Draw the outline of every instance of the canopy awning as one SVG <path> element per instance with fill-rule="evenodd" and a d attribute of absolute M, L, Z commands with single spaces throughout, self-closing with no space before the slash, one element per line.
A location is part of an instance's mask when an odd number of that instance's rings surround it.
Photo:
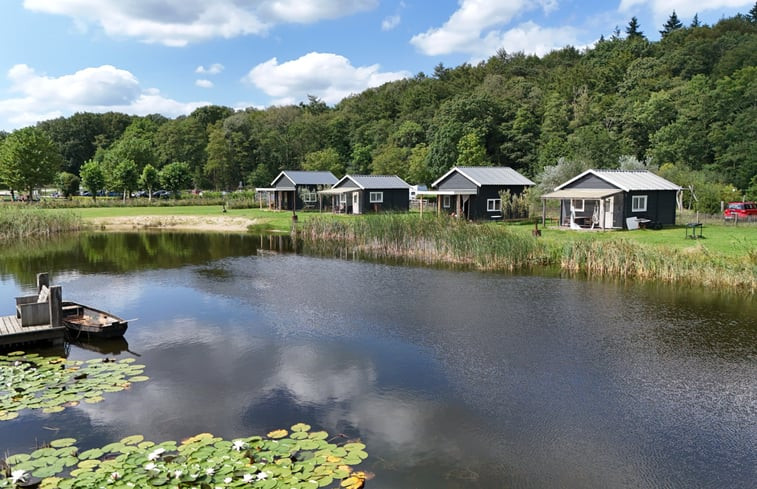
<path fill-rule="evenodd" d="M 356 191 L 360 191 L 360 189 L 355 187 L 341 187 L 339 188 L 334 188 L 323 190 L 318 191 L 317 194 L 332 195 L 336 195 Z"/>
<path fill-rule="evenodd" d="M 273 187 L 271 188 L 255 188 L 256 192 L 274 192 L 278 189 Z"/>
<path fill-rule="evenodd" d="M 611 196 L 623 192 L 619 189 L 564 189 L 545 194 L 540 197 L 543 199 L 558 199 L 591 200 L 596 200 Z"/>

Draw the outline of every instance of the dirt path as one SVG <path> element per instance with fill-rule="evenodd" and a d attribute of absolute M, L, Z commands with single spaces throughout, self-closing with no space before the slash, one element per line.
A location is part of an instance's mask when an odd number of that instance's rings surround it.
<path fill-rule="evenodd" d="M 104 230 L 156 229 L 174 229 L 204 231 L 231 232 L 245 232 L 250 225 L 256 224 L 256 220 L 242 217 L 218 216 L 181 216 L 170 215 L 166 216 L 128 216 L 105 218 L 98 218 L 89 220 L 96 228 Z"/>

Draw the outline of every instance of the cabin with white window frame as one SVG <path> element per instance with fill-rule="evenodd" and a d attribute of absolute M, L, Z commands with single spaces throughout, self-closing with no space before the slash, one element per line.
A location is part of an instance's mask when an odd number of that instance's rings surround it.
<path fill-rule="evenodd" d="M 502 206 L 500 192 L 509 190 L 512 195 L 519 195 L 527 188 L 536 184 L 510 167 L 459 167 L 455 166 L 432 184 L 433 191 L 426 192 L 422 194 L 437 197 L 437 212 L 451 214 L 471 220 L 492 219 L 502 219 Z"/>
<path fill-rule="evenodd" d="M 664 225 L 675 225 L 677 200 L 681 187 L 647 170 L 598 170 L 590 169 L 560 185 L 553 192 L 542 195 L 542 200 L 553 199 L 560 200 L 559 225 L 576 229 L 586 228 L 595 229 L 635 229 L 642 226 L 660 227 Z"/>
<path fill-rule="evenodd" d="M 318 192 L 323 196 L 331 196 L 334 200 L 333 207 L 336 211 L 353 214 L 374 213 L 390 211 L 395 212 L 407 212 L 409 208 L 409 195 L 410 185 L 396 175 L 346 175 L 330 189 Z"/>

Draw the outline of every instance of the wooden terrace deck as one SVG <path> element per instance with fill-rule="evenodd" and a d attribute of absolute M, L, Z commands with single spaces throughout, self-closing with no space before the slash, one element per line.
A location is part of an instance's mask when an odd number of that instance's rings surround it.
<path fill-rule="evenodd" d="M 62 342 L 65 334 L 65 326 L 54 327 L 49 324 L 32 326 L 21 326 L 21 321 L 14 315 L 9 316 L 0 316 L 0 347 L 8 346 L 18 344 L 50 340 L 54 342 Z"/>

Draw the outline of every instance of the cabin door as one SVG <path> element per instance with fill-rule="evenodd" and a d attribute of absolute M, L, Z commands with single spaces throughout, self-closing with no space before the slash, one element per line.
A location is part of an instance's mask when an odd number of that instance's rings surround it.
<path fill-rule="evenodd" d="M 609 197 L 604 199 L 604 224 L 603 229 L 609 229 L 613 228 L 613 224 L 614 214 L 613 215 L 614 197 Z"/>
<path fill-rule="evenodd" d="M 353 214 L 360 214 L 360 192 L 357 192 L 357 191 L 352 193 L 352 198 Z"/>

